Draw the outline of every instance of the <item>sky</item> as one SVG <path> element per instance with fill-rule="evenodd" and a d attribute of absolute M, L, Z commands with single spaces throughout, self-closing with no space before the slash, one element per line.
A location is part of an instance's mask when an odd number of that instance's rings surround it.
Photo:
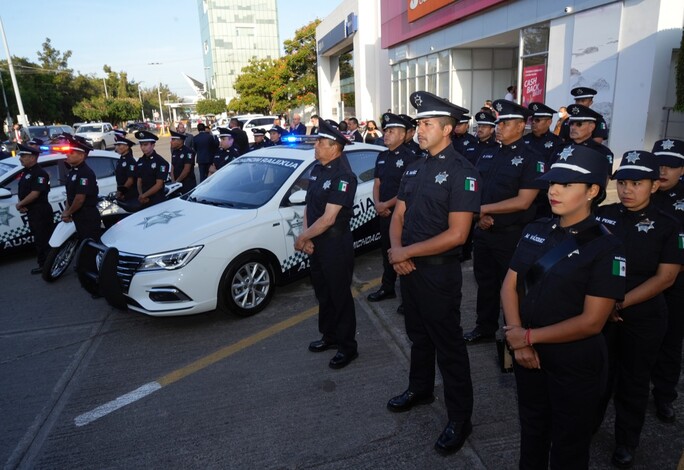
<path fill-rule="evenodd" d="M 72 50 L 72 55 L 68 62 L 70 68 L 77 72 L 104 77 L 103 67 L 106 63 L 116 72 L 127 71 L 129 80 L 141 82 L 144 88 L 150 88 L 160 81 L 170 86 L 171 90 L 182 97 L 195 94 L 181 74 L 184 73 L 200 81 L 204 80 L 197 0 L 134 1 L 86 0 L 25 0 L 8 2 L 0 9 L 0 14 L 11 55 L 21 57 L 37 62 L 37 54 L 46 38 L 50 38 L 53 47 L 62 52 Z M 315 2 L 296 0 L 277 0 L 281 51 L 284 40 L 293 38 L 296 30 L 317 18 L 323 19 L 340 4 L 340 0 L 326 0 Z M 4 44 L 0 44 L 0 59 L 7 59 Z"/>

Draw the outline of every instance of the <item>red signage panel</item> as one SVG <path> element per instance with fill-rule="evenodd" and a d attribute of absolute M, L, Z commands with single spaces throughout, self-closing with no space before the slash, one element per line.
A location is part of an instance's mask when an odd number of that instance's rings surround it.
<path fill-rule="evenodd" d="M 523 68 L 521 99 L 522 99 L 521 104 L 526 107 L 533 101 L 544 102 L 545 90 L 545 79 L 546 65 L 536 65 Z"/>
<path fill-rule="evenodd" d="M 453 3 L 457 0 L 407 0 L 408 8 L 408 21 L 413 22 L 451 3 Z"/>

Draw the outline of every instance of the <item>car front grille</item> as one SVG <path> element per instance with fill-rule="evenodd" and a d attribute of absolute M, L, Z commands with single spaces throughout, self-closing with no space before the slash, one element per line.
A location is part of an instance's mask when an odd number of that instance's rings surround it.
<path fill-rule="evenodd" d="M 144 259 L 144 256 L 121 252 L 119 254 L 117 269 L 117 273 L 123 293 L 128 295 L 129 288 L 133 277 L 137 269 Z"/>

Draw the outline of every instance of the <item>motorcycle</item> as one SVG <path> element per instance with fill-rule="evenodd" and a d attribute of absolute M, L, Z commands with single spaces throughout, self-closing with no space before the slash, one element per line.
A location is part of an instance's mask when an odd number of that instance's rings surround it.
<path fill-rule="evenodd" d="M 53 282 L 63 275 L 69 266 L 75 255 L 79 242 L 74 222 L 61 222 L 57 224 L 49 241 L 50 249 L 43 266 L 42 277 L 46 282 Z M 97 205 L 102 221 L 103 232 L 120 220 L 134 212 L 143 209 L 136 201 L 121 201 L 116 198 L 116 193 L 112 192 L 108 195 L 99 197 Z M 181 195 L 182 183 L 171 182 L 165 185 L 165 199 L 168 200 Z"/>

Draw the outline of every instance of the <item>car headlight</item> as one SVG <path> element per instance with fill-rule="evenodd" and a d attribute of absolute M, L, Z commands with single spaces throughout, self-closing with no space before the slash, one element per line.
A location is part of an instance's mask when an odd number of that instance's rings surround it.
<path fill-rule="evenodd" d="M 189 263 L 199 252 L 203 246 L 197 246 L 188 248 L 146 256 L 138 268 L 138 271 L 173 270 L 181 268 Z"/>

